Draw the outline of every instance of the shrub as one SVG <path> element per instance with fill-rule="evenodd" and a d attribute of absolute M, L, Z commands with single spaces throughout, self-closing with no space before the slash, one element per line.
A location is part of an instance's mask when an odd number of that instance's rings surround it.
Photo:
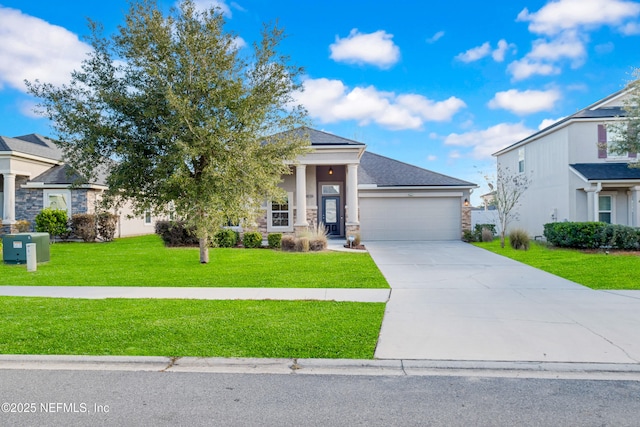
<path fill-rule="evenodd" d="M 529 236 L 527 232 L 521 229 L 513 229 L 509 234 L 509 238 L 510 244 L 513 249 L 520 250 L 525 250 L 525 251 L 529 249 L 530 240 Z"/>
<path fill-rule="evenodd" d="M 198 239 L 195 235 L 195 231 L 193 227 L 187 227 L 183 221 L 157 221 L 155 227 L 155 231 L 162 239 L 165 245 L 172 247 L 179 246 L 197 246 L 199 243 Z"/>
<path fill-rule="evenodd" d="M 245 232 L 243 238 L 243 246 L 246 248 L 260 248 L 262 245 L 262 237 L 261 233 L 257 232 Z"/>
<path fill-rule="evenodd" d="M 295 250 L 296 240 L 294 236 L 290 235 L 283 235 L 281 241 L 281 247 L 283 251 L 293 251 Z"/>
<path fill-rule="evenodd" d="M 321 224 L 315 225 L 315 224 L 308 234 L 308 236 L 302 236 L 304 237 L 308 237 L 309 243 L 309 249 L 313 251 L 320 251 L 326 249 L 328 243 L 327 236 L 327 230 L 324 224 L 320 223 Z"/>
<path fill-rule="evenodd" d="M 236 246 L 238 241 L 239 237 L 237 232 L 231 229 L 225 228 L 227 229 L 222 229 L 217 232 L 214 237 L 214 241 L 217 246 L 223 248 L 230 248 Z"/>
<path fill-rule="evenodd" d="M 481 241 L 485 242 L 488 241 L 492 241 L 497 234 L 496 229 L 496 224 L 486 223 L 488 224 L 476 224 L 474 228 L 474 235 L 475 241 Z M 483 232 L 486 228 L 491 234 L 491 240 L 485 240 L 483 236 Z"/>
<path fill-rule="evenodd" d="M 310 248 L 310 241 L 308 237 L 304 236 L 303 236 L 296 239 L 295 240 L 295 250 L 298 252 L 308 252 Z"/>
<path fill-rule="evenodd" d="M 31 228 L 31 224 L 29 221 L 25 220 L 20 220 L 16 221 L 15 226 L 18 232 L 29 232 Z"/>
<path fill-rule="evenodd" d="M 48 232 L 52 238 L 67 233 L 68 229 L 68 220 L 67 211 L 55 209 L 45 208 L 35 216 L 36 230 L 38 232 Z"/>
<path fill-rule="evenodd" d="M 462 240 L 465 242 L 474 242 L 476 241 L 476 237 L 475 233 L 470 230 L 465 230 L 463 231 Z"/>
<path fill-rule="evenodd" d="M 281 248 L 281 244 L 282 240 L 283 237 L 281 233 L 272 233 L 268 235 L 268 244 L 270 248 L 277 249 Z"/>
<path fill-rule="evenodd" d="M 495 233 L 490 230 L 491 229 L 486 228 L 482 228 L 481 237 L 482 242 L 492 242 L 495 237 Z"/>
<path fill-rule="evenodd" d="M 548 242 L 555 246 L 561 247 L 580 248 L 597 248 L 602 245 L 601 240 L 602 230 L 607 224 L 600 222 L 563 222 L 559 223 L 549 223 L 544 225 L 544 235 Z"/>
<path fill-rule="evenodd" d="M 81 239 L 85 242 L 94 242 L 97 236 L 96 219 L 96 215 L 92 214 L 73 214 L 71 221 L 71 228 L 74 235 Z"/>
<path fill-rule="evenodd" d="M 108 212 L 102 212 L 97 215 L 97 229 L 98 237 L 107 242 L 114 240 L 118 220 L 118 216 L 112 213 Z"/>
<path fill-rule="evenodd" d="M 640 230 L 631 227 L 620 225 L 608 224 L 601 230 L 600 241 L 602 246 L 609 246 L 613 248 L 629 250 L 638 250 L 640 247 Z"/>

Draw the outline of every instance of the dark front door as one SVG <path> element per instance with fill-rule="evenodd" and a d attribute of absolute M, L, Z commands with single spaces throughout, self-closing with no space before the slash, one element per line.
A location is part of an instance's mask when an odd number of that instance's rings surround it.
<path fill-rule="evenodd" d="M 322 197 L 322 220 L 326 227 L 328 235 L 340 235 L 340 197 L 334 196 L 329 197 Z"/>

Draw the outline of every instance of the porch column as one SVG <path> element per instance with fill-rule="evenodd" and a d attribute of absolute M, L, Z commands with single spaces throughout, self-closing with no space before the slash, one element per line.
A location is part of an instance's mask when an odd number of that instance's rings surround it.
<path fill-rule="evenodd" d="M 601 183 L 598 183 L 598 185 L 584 188 L 584 191 L 587 192 L 587 221 L 592 222 L 599 220 L 599 200 L 598 195 L 602 188 Z"/>
<path fill-rule="evenodd" d="M 358 203 L 358 185 L 357 174 L 358 164 L 348 164 L 346 174 L 346 231 L 347 235 L 359 232 Z"/>
<path fill-rule="evenodd" d="M 295 229 L 308 227 L 306 201 L 306 165 L 296 165 L 296 216 L 294 225 Z"/>
<path fill-rule="evenodd" d="M 2 224 L 15 224 L 15 183 L 16 173 L 3 173 L 4 181 L 3 191 L 4 195 L 3 213 Z"/>
<path fill-rule="evenodd" d="M 629 193 L 630 193 L 629 202 L 630 207 L 629 211 L 630 217 L 629 225 L 635 227 L 640 227 L 640 186 L 631 187 Z"/>

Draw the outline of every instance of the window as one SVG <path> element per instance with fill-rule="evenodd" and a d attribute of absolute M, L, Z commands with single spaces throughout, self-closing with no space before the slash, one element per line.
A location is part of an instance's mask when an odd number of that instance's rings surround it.
<path fill-rule="evenodd" d="M 67 211 L 68 218 L 70 218 L 72 214 L 71 207 L 71 190 L 44 190 L 43 195 L 43 208 L 47 208 L 54 209 L 63 210 Z"/>
<path fill-rule="evenodd" d="M 322 185 L 322 195 L 339 195 L 340 193 L 340 185 L 338 184 L 332 185 L 334 184 L 330 185 Z"/>
<path fill-rule="evenodd" d="M 284 201 L 272 202 L 268 204 L 267 218 L 268 220 L 268 231 L 293 231 L 293 208 L 290 202 L 293 198 L 293 193 L 288 193 L 286 198 Z"/>
<path fill-rule="evenodd" d="M 524 148 L 520 148 L 518 152 L 518 172 L 520 173 L 524 173 L 525 167 L 525 153 Z"/>
<path fill-rule="evenodd" d="M 606 126 L 606 138 L 607 154 L 607 158 L 624 158 L 628 157 L 628 153 L 616 153 L 612 151 L 612 147 L 616 141 L 618 141 L 621 137 L 618 129 L 612 126 Z"/>
<path fill-rule="evenodd" d="M 613 212 L 612 208 L 613 204 L 612 203 L 612 196 L 608 195 L 600 195 L 598 202 L 599 222 L 612 223 L 612 216 Z"/>
<path fill-rule="evenodd" d="M 151 211 L 148 210 L 144 212 L 144 224 L 147 225 L 151 225 L 152 221 L 152 216 Z"/>

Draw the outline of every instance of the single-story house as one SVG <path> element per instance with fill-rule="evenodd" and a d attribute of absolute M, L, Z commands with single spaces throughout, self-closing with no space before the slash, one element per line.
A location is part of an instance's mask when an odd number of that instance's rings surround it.
<path fill-rule="evenodd" d="M 62 161 L 62 153 L 51 139 L 35 134 L 12 138 L 0 136 L 0 216 L 2 223 L 0 234 L 16 231 L 16 221 L 21 220 L 29 221 L 34 227 L 36 215 L 43 209 L 47 207 L 66 210 L 69 217 L 77 213 L 95 213 L 96 203 L 103 191 L 107 189 L 103 176 L 95 181 L 75 187 L 70 186 L 77 178 Z M 114 212 L 119 216 L 116 237 L 122 237 L 153 233 L 156 219 L 148 212 L 141 216 L 135 216 L 130 208 L 124 207 Z"/>
<path fill-rule="evenodd" d="M 267 203 L 265 216 L 259 222 L 259 229 L 263 234 L 273 232 L 293 233 L 314 224 L 324 223 L 330 236 L 347 236 L 359 232 L 363 240 L 460 240 L 463 229 L 470 229 L 470 194 L 475 184 L 431 171 L 366 151 L 366 144 L 306 127 L 312 150 L 292 164 L 293 174 L 283 176 L 282 186 L 288 193 L 288 203 Z"/>
<path fill-rule="evenodd" d="M 511 226 L 525 229 L 532 236 L 542 235 L 544 223 L 563 221 L 599 221 L 636 227 L 640 227 L 640 170 L 637 166 L 637 152 L 618 154 L 612 152 L 610 143 L 616 134 L 614 127 L 625 120 L 624 100 L 629 96 L 629 90 L 621 90 L 495 153 L 499 168 L 507 168 L 514 173 L 525 174 L 531 179 L 528 189 L 522 194 L 518 220 L 513 222 Z"/>
<path fill-rule="evenodd" d="M 463 230 L 471 227 L 470 196 L 475 184 L 431 171 L 366 151 L 366 144 L 313 129 L 303 128 L 310 138 L 311 150 L 291 164 L 292 174 L 283 176 L 281 186 L 287 193 L 287 202 L 265 203 L 265 214 L 258 219 L 258 230 L 265 235 L 269 233 L 293 233 L 321 223 L 325 225 L 331 237 L 343 237 L 360 232 L 362 240 L 459 240 Z M 103 179 L 74 188 L 69 188 L 72 180 L 63 162 L 61 153 L 52 141 L 38 134 L 14 138 L 0 137 L 0 188 L 4 197 L 0 213 L 4 230 L 9 231 L 17 220 L 25 219 L 31 222 L 42 208 L 52 206 L 66 208 L 70 214 L 93 212 L 94 203 L 106 187 Z M 154 218 L 148 213 L 142 218 L 127 219 L 130 213 L 118 212 L 121 218 L 117 236 L 153 233 Z"/>

